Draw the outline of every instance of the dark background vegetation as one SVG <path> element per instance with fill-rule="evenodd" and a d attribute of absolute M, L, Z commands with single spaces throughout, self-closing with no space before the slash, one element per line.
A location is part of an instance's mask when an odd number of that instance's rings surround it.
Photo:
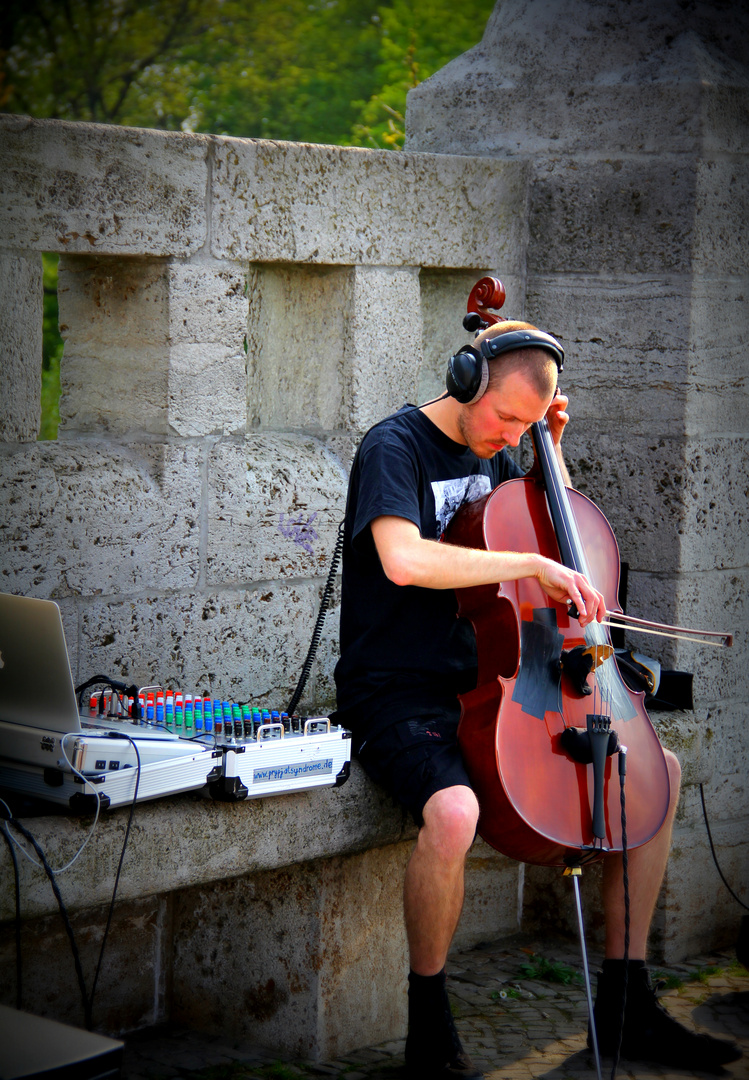
<path fill-rule="evenodd" d="M 406 92 L 480 40 L 495 0 L 431 0 L 427 5 L 408 0 L 119 0 L 5 0 L 0 6 L 0 110 L 33 116 L 245 137 L 363 146 L 396 151 L 403 146 Z M 57 328 L 57 256 L 44 256 L 44 334 L 42 438 L 56 438 L 61 342 Z"/>

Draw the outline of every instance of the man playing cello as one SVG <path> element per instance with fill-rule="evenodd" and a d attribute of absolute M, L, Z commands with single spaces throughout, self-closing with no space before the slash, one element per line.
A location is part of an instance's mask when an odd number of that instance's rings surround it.
<path fill-rule="evenodd" d="M 337 666 L 338 720 L 353 731 L 355 752 L 367 773 L 410 810 L 420 828 L 404 881 L 404 907 L 410 962 L 406 1060 L 409 1077 L 475 1079 L 482 1076 L 462 1047 L 451 1016 L 445 986 L 445 963 L 463 903 L 465 857 L 475 837 L 480 808 L 458 746 L 459 696 L 476 684 L 476 644 L 471 624 L 458 617 L 454 589 L 534 577 L 552 600 L 575 603 L 581 628 L 605 616 L 605 599 L 583 575 L 535 552 L 477 550 L 439 542 L 455 510 L 522 472 L 503 449 L 516 446 L 531 424 L 546 417 L 567 485 L 560 444 L 568 419 L 566 397 L 556 391 L 562 352 L 558 342 L 526 323 L 506 321 L 482 331 L 473 347 L 489 340 L 500 346 L 498 358 L 483 361 L 476 384 L 466 388 L 461 370 L 449 372 L 447 394 L 420 407 L 406 406 L 374 427 L 365 435 L 352 469 L 345 523 L 340 659 Z M 672 790 L 665 823 L 652 840 L 630 852 L 631 938 L 622 1056 L 696 1068 L 713 1068 L 741 1056 L 732 1044 L 684 1029 L 657 1003 L 645 965 L 647 935 L 666 865 L 679 788 L 680 768 L 674 754 L 664 751 Z M 603 897 L 606 925 L 606 959 L 599 979 L 595 1013 L 601 1052 L 612 1055 L 616 1051 L 624 964 L 624 909 L 621 854 L 610 854 L 604 859 Z M 495 339 L 509 333 L 524 340 L 504 350 Z"/>

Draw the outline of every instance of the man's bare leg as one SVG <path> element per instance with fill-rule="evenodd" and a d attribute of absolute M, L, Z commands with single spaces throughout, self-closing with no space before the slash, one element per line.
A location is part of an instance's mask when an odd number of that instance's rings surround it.
<path fill-rule="evenodd" d="M 473 841 L 478 817 L 478 803 L 471 789 L 458 785 L 438 792 L 429 799 L 423 811 L 424 823 L 407 869 L 404 891 L 404 905 L 411 964 L 409 979 L 409 1027 L 405 1053 L 408 1075 L 415 1080 L 482 1080 L 482 1074 L 464 1051 L 452 1018 L 446 988 L 444 966 L 463 905 L 465 856 Z"/>
<path fill-rule="evenodd" d="M 423 812 L 424 822 L 406 872 L 404 891 L 404 908 L 412 972 L 425 976 L 434 975 L 444 968 L 448 951 L 461 913 L 464 894 L 464 870 L 466 854 L 474 840 L 478 813 L 478 803 L 471 789 L 464 786 L 454 786 L 435 793 L 428 801 Z"/>

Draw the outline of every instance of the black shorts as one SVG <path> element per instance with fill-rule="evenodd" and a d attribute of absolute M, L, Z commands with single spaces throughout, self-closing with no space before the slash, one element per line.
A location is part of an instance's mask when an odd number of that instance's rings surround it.
<path fill-rule="evenodd" d="M 465 768 L 457 737 L 460 706 L 457 700 L 411 708 L 406 717 L 392 717 L 386 725 L 376 724 L 354 740 L 354 750 L 363 768 L 374 781 L 383 787 L 402 805 L 408 809 L 419 826 L 423 825 L 423 809 L 430 797 L 438 791 L 457 785 L 472 786 Z"/>

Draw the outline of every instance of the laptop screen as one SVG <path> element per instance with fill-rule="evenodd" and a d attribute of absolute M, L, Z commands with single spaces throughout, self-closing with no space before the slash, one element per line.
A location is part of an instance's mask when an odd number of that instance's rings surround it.
<path fill-rule="evenodd" d="M 0 720 L 61 732 L 79 732 L 81 727 L 59 606 L 51 601 L 0 593 Z"/>

